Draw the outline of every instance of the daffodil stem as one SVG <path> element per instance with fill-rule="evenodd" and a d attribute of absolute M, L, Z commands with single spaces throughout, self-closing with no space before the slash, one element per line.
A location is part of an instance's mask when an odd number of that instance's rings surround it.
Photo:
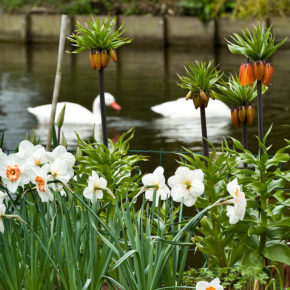
<path fill-rule="evenodd" d="M 261 142 L 263 141 L 263 110 L 262 93 L 262 81 L 260 80 L 261 81 L 257 81 L 257 96 L 258 114 L 258 136 Z M 260 150 L 261 151 L 261 147 Z M 263 152 L 259 152 L 261 153 Z"/>
<path fill-rule="evenodd" d="M 99 85 L 100 101 L 101 115 L 102 125 L 103 139 L 103 143 L 107 148 L 108 146 L 108 135 L 107 130 L 106 115 L 106 111 L 104 93 L 104 70 L 102 67 L 99 71 Z"/>
<path fill-rule="evenodd" d="M 209 152 L 207 140 L 207 129 L 206 120 L 205 107 L 203 106 L 201 106 L 200 109 L 201 124 L 202 130 L 202 134 L 203 152 L 205 157 L 209 157 Z"/>
<path fill-rule="evenodd" d="M 242 143 L 244 148 L 247 149 L 248 149 L 248 145 L 247 132 L 247 123 L 245 122 L 243 122 L 242 131 Z M 243 165 L 244 168 L 247 168 L 247 164 L 245 162 Z"/>

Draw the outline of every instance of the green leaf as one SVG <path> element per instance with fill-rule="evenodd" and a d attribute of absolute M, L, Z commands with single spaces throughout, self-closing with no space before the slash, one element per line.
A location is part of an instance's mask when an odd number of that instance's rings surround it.
<path fill-rule="evenodd" d="M 268 228 L 277 227 L 289 227 L 290 229 L 290 217 L 289 217 L 282 219 L 278 221 L 274 221 L 274 222 L 268 224 L 267 226 Z"/>
<path fill-rule="evenodd" d="M 263 251 L 263 255 L 267 258 L 273 261 L 279 262 L 283 263 L 287 265 L 290 265 L 290 249 L 287 245 L 283 244 L 277 244 L 267 247 L 265 247 Z"/>
<path fill-rule="evenodd" d="M 262 267 L 263 265 L 263 258 L 260 254 L 258 250 L 259 249 L 253 249 L 255 250 L 251 250 L 245 251 L 241 262 L 243 266 L 248 267 L 254 267 L 252 266 Z"/>

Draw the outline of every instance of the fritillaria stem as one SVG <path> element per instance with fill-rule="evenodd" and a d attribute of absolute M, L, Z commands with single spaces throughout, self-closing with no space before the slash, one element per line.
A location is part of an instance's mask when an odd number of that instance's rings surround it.
<path fill-rule="evenodd" d="M 264 138 L 263 131 L 263 110 L 262 93 L 262 81 L 260 80 L 261 81 L 257 81 L 257 95 L 258 113 L 258 136 L 261 142 L 263 141 L 263 136 Z"/>
<path fill-rule="evenodd" d="M 245 122 L 243 122 L 242 129 L 242 144 L 245 149 L 248 149 L 248 145 L 247 132 L 247 123 Z M 245 162 L 243 165 L 244 168 L 247 168 L 247 164 Z"/>
<path fill-rule="evenodd" d="M 101 115 L 102 125 L 103 139 L 103 143 L 107 148 L 108 146 L 108 135 L 107 130 L 106 115 L 106 111 L 104 95 L 104 70 L 102 67 L 99 71 L 99 85 L 100 101 Z"/>
<path fill-rule="evenodd" d="M 207 131 L 206 120 L 205 107 L 203 106 L 201 106 L 200 109 L 201 124 L 202 130 L 202 134 L 203 152 L 205 157 L 209 157 L 209 152 L 207 140 Z"/>

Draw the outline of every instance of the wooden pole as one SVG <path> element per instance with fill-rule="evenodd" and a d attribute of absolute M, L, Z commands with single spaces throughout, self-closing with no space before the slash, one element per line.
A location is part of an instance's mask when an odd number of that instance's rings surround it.
<path fill-rule="evenodd" d="M 61 26 L 59 42 L 59 48 L 58 53 L 57 66 L 55 80 L 53 93 L 52 102 L 51 112 L 49 126 L 47 140 L 46 149 L 49 151 L 51 148 L 51 143 L 52 135 L 51 128 L 55 121 L 56 108 L 58 100 L 60 88 L 61 80 L 61 69 L 63 60 L 65 41 L 66 34 L 66 30 L 69 18 L 67 15 L 62 15 L 61 22 Z"/>

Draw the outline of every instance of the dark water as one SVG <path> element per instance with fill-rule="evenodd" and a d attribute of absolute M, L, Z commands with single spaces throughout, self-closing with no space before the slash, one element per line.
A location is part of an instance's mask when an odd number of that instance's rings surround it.
<path fill-rule="evenodd" d="M 161 117 L 150 110 L 151 106 L 185 96 L 186 91 L 176 86 L 176 73 L 183 73 L 183 66 L 187 63 L 195 60 L 208 61 L 213 59 L 226 74 L 230 72 L 237 72 L 243 57 L 231 55 L 226 47 L 214 50 L 177 48 L 148 48 L 128 46 L 119 51 L 119 60 L 118 64 L 111 63 L 105 73 L 105 90 L 113 94 L 118 102 L 123 108 L 121 112 L 116 112 L 111 109 L 107 109 L 109 134 L 113 138 L 132 127 L 136 127 L 136 135 L 131 144 L 131 149 L 145 149 L 174 151 L 179 150 L 184 146 L 196 151 L 201 151 L 201 134 L 199 118 L 169 119 Z M 6 149 L 14 149 L 18 144 L 32 128 L 37 128 L 37 120 L 27 112 L 27 107 L 51 103 L 54 82 L 58 47 L 54 45 L 36 45 L 6 44 L 0 43 L 0 131 L 5 131 L 5 140 L 4 145 Z M 272 123 L 274 127 L 268 141 L 273 144 L 273 151 L 283 144 L 283 138 L 290 138 L 290 128 L 282 125 L 290 124 L 290 50 L 280 49 L 273 58 L 274 70 L 272 85 L 264 97 L 264 123 L 265 131 Z M 88 61 L 88 55 L 84 52 L 78 56 L 65 54 L 62 76 L 62 83 L 60 95 L 60 101 L 68 101 L 80 104 L 91 109 L 93 100 L 98 93 L 98 73 L 91 70 Z M 240 140 L 241 130 L 233 127 L 229 116 L 223 120 L 208 119 L 208 137 L 213 144 L 219 147 L 224 137 L 230 135 Z M 249 128 L 249 147 L 252 151 L 257 152 L 256 136 L 257 132 L 257 122 Z M 45 140 L 46 129 L 41 128 L 42 139 Z M 67 136 L 70 144 L 72 137 L 73 129 Z M 156 166 L 160 156 L 156 157 Z"/>

